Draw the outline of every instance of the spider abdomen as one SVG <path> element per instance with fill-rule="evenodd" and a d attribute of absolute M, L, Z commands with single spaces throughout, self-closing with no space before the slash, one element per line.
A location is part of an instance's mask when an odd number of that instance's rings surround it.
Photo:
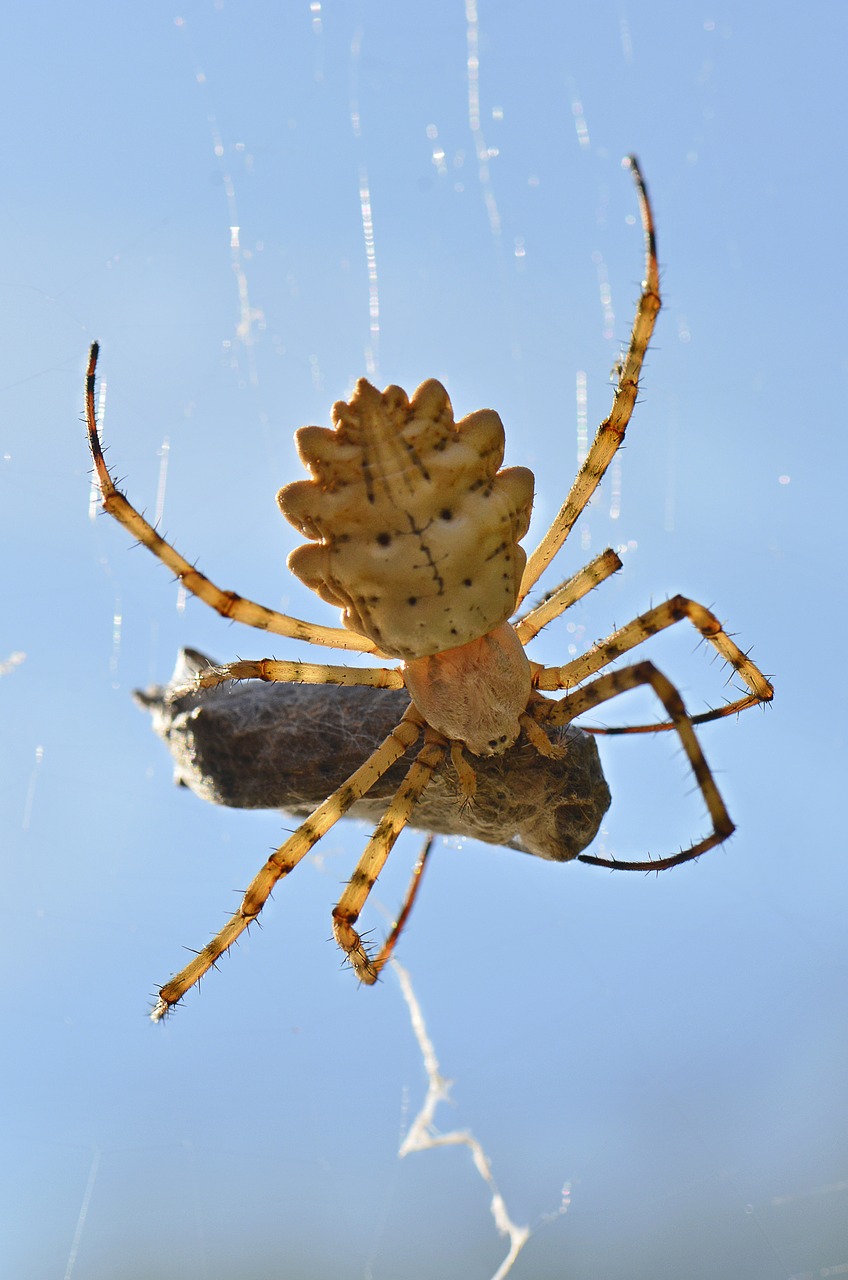
<path fill-rule="evenodd" d="M 371 639 L 386 656 L 415 659 L 467 644 L 496 628 L 513 613 L 526 558 L 519 541 L 527 531 L 533 499 L 533 475 L 525 468 L 501 469 L 505 437 L 499 416 L 492 410 L 477 411 L 455 424 L 449 397 L 439 382 L 428 380 L 409 399 L 400 387 L 389 387 L 382 393 L 362 379 L 349 403 L 338 401 L 333 410 L 334 430 L 306 426 L 297 433 L 298 449 L 313 478 L 288 485 L 277 496 L 286 517 L 311 541 L 290 554 L 289 569 L 325 600 L 341 609 L 345 626 Z"/>

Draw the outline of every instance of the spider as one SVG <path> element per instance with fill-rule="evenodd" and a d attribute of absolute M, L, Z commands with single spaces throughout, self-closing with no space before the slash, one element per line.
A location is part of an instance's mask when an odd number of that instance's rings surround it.
<path fill-rule="evenodd" d="M 368 758 L 275 850 L 250 884 L 235 915 L 186 967 L 162 987 L 151 1016 L 157 1022 L 195 985 L 259 915 L 273 889 L 393 763 L 422 742 L 332 913 L 334 936 L 362 983 L 376 983 L 411 910 L 429 845 L 419 859 L 401 914 L 378 954 L 370 956 L 355 925 L 378 875 L 436 769 L 448 753 L 466 802 L 473 802 L 476 775 L 468 758 L 502 754 L 523 735 L 544 756 L 558 752 L 547 732 L 638 686 L 650 686 L 668 717 L 655 723 L 622 727 L 618 732 L 676 731 L 708 810 L 712 830 L 680 852 L 645 861 L 624 861 L 580 854 L 581 861 L 611 869 L 660 871 L 695 858 L 727 839 L 734 829 L 693 727 L 772 700 L 773 687 L 707 608 L 681 595 L 654 606 L 569 663 L 548 668 L 530 661 L 523 650 L 539 631 L 622 566 L 609 548 L 513 622 L 520 605 L 564 544 L 624 438 L 638 394 L 640 372 L 661 304 L 652 209 L 638 163 L 630 156 L 645 239 L 646 269 L 628 348 L 619 365 L 611 413 L 600 426 L 562 508 L 529 559 L 520 544 L 530 525 L 534 475 L 523 467 L 503 468 L 504 430 L 497 412 L 481 409 L 456 422 L 446 390 L 435 380 L 425 381 L 410 397 L 396 385 L 381 392 L 361 378 L 349 402 L 334 404 L 332 430 L 309 425 L 296 432 L 297 447 L 311 478 L 287 484 L 277 495 L 282 512 L 308 540 L 287 558 L 291 572 L 342 612 L 343 627 L 319 625 L 286 615 L 216 586 L 162 538 L 116 486 L 104 459 L 94 412 L 98 343 L 91 345 L 86 379 L 86 424 L 104 508 L 173 571 L 184 587 L 229 620 L 313 644 L 400 660 L 400 666 L 361 668 L 277 660 L 237 661 L 197 673 L 197 688 L 245 679 L 406 689 L 411 700 L 400 721 Z M 650 637 L 686 618 L 740 677 L 748 691 L 718 708 L 690 717 L 675 686 L 648 660 L 598 673 Z M 544 693 L 565 691 L 558 700 Z"/>

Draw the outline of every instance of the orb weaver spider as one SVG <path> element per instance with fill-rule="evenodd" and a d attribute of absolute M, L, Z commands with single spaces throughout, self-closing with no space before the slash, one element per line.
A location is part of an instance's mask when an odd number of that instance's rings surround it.
<path fill-rule="evenodd" d="M 640 372 L 661 304 L 653 215 L 638 163 L 631 157 L 646 246 L 645 276 L 627 351 L 620 363 L 611 412 L 599 429 L 559 514 L 528 559 L 520 543 L 529 528 L 535 477 L 526 467 L 502 468 L 505 430 L 494 410 L 477 410 L 456 423 L 445 388 L 431 379 L 409 396 L 395 385 L 381 393 L 362 378 L 349 401 L 333 405 L 333 430 L 308 425 L 296 432 L 297 447 L 311 477 L 286 485 L 277 496 L 282 512 L 309 541 L 288 556 L 289 569 L 324 600 L 341 608 L 343 628 L 319 625 L 288 616 L 218 587 L 166 542 L 117 488 L 103 458 L 95 415 L 96 342 L 90 350 L 86 386 L 86 428 L 105 509 L 173 571 L 184 587 L 223 616 L 256 629 L 328 647 L 399 659 L 401 666 L 360 668 L 264 659 L 208 668 L 196 675 L 198 689 L 242 679 L 407 689 L 411 703 L 384 741 L 278 848 L 251 882 L 235 915 L 183 970 L 162 987 L 151 1017 L 159 1021 L 257 918 L 274 887 L 378 779 L 423 737 L 423 741 L 333 910 L 333 934 L 361 982 L 373 985 L 387 961 L 412 907 L 427 851 L 420 858 L 399 919 L 376 956 L 369 956 L 355 925 L 389 853 L 436 769 L 448 753 L 466 800 L 473 802 L 476 774 L 465 753 L 481 757 L 507 752 L 522 734 L 545 756 L 558 751 L 546 733 L 638 685 L 651 687 L 669 718 L 652 724 L 623 727 L 619 732 L 676 731 L 707 808 L 713 830 L 678 853 L 648 861 L 623 861 L 579 854 L 583 862 L 621 870 L 662 870 L 697 857 L 727 839 L 734 829 L 693 727 L 771 700 L 773 687 L 707 608 L 680 594 L 648 610 L 569 663 L 547 668 L 529 661 L 523 649 L 540 630 L 622 566 L 608 549 L 513 622 L 509 621 L 563 545 L 621 444 L 637 398 Z M 649 660 L 597 674 L 644 641 L 686 618 L 740 677 L 748 691 L 720 708 L 690 717 L 676 688 Z M 543 696 L 565 690 L 557 701 Z"/>

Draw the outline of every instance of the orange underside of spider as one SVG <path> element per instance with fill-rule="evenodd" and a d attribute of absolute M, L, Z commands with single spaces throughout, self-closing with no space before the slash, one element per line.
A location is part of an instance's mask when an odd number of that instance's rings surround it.
<path fill-rule="evenodd" d="M 616 869 L 661 870 L 697 857 L 727 838 L 734 828 L 692 726 L 771 700 L 772 686 L 708 609 L 681 595 L 654 607 L 563 666 L 543 667 L 529 661 L 524 647 L 539 631 L 622 565 L 609 549 L 517 619 L 516 611 L 564 543 L 621 444 L 637 397 L 640 372 L 661 304 L 652 212 L 638 166 L 631 157 L 645 236 L 647 266 L 629 346 L 620 364 L 611 412 L 600 428 L 561 510 L 529 559 L 520 544 L 529 526 L 535 480 L 526 468 L 502 468 L 505 432 L 497 412 L 482 409 L 456 422 L 447 392 L 437 381 L 425 381 L 410 398 L 396 385 L 380 391 L 361 379 L 350 400 L 333 406 L 333 428 L 305 427 L 295 437 L 310 478 L 289 484 L 277 495 L 282 512 L 308 540 L 289 556 L 289 568 L 322 598 L 341 609 L 343 627 L 329 627 L 290 617 L 216 586 L 160 536 L 116 486 L 104 460 L 95 418 L 96 343 L 91 350 L 85 394 L 88 434 L 105 508 L 172 570 L 186 588 L 224 616 L 260 630 L 326 646 L 400 660 L 400 666 L 359 668 L 268 659 L 235 662 L 200 673 L 198 688 L 244 678 L 407 688 L 412 704 L 390 735 L 274 852 L 249 886 L 236 914 L 186 967 L 162 987 L 152 1017 L 158 1021 L 206 973 L 258 916 L 274 887 L 401 756 L 419 743 L 415 756 L 332 913 L 334 935 L 361 981 L 372 984 L 389 958 L 411 909 L 432 840 L 420 859 L 397 923 L 376 956 L 369 956 L 355 925 L 386 858 L 447 752 L 464 798 L 474 803 L 474 756 L 501 754 L 524 734 L 542 754 L 555 753 L 545 729 L 563 725 L 630 689 L 648 685 L 664 710 L 656 724 L 627 726 L 616 732 L 676 731 L 706 805 L 711 830 L 677 854 L 646 860 L 609 860 L 582 853 L 579 860 Z M 681 620 L 688 620 L 731 667 L 745 688 L 720 708 L 690 715 L 674 685 L 648 660 L 604 670 L 649 637 Z"/>

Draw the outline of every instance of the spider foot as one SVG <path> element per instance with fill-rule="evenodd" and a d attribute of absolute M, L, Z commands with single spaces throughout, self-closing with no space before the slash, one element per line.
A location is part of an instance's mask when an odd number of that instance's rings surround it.
<path fill-rule="evenodd" d="M 162 1022 L 171 1012 L 174 1006 L 163 1000 L 160 995 L 149 1015 L 151 1021 L 155 1023 Z"/>
<path fill-rule="evenodd" d="M 380 969 L 371 959 L 359 934 L 348 920 L 336 918 L 333 923 L 333 934 L 336 941 L 345 954 L 358 979 L 365 985 L 374 985 L 378 980 Z"/>

